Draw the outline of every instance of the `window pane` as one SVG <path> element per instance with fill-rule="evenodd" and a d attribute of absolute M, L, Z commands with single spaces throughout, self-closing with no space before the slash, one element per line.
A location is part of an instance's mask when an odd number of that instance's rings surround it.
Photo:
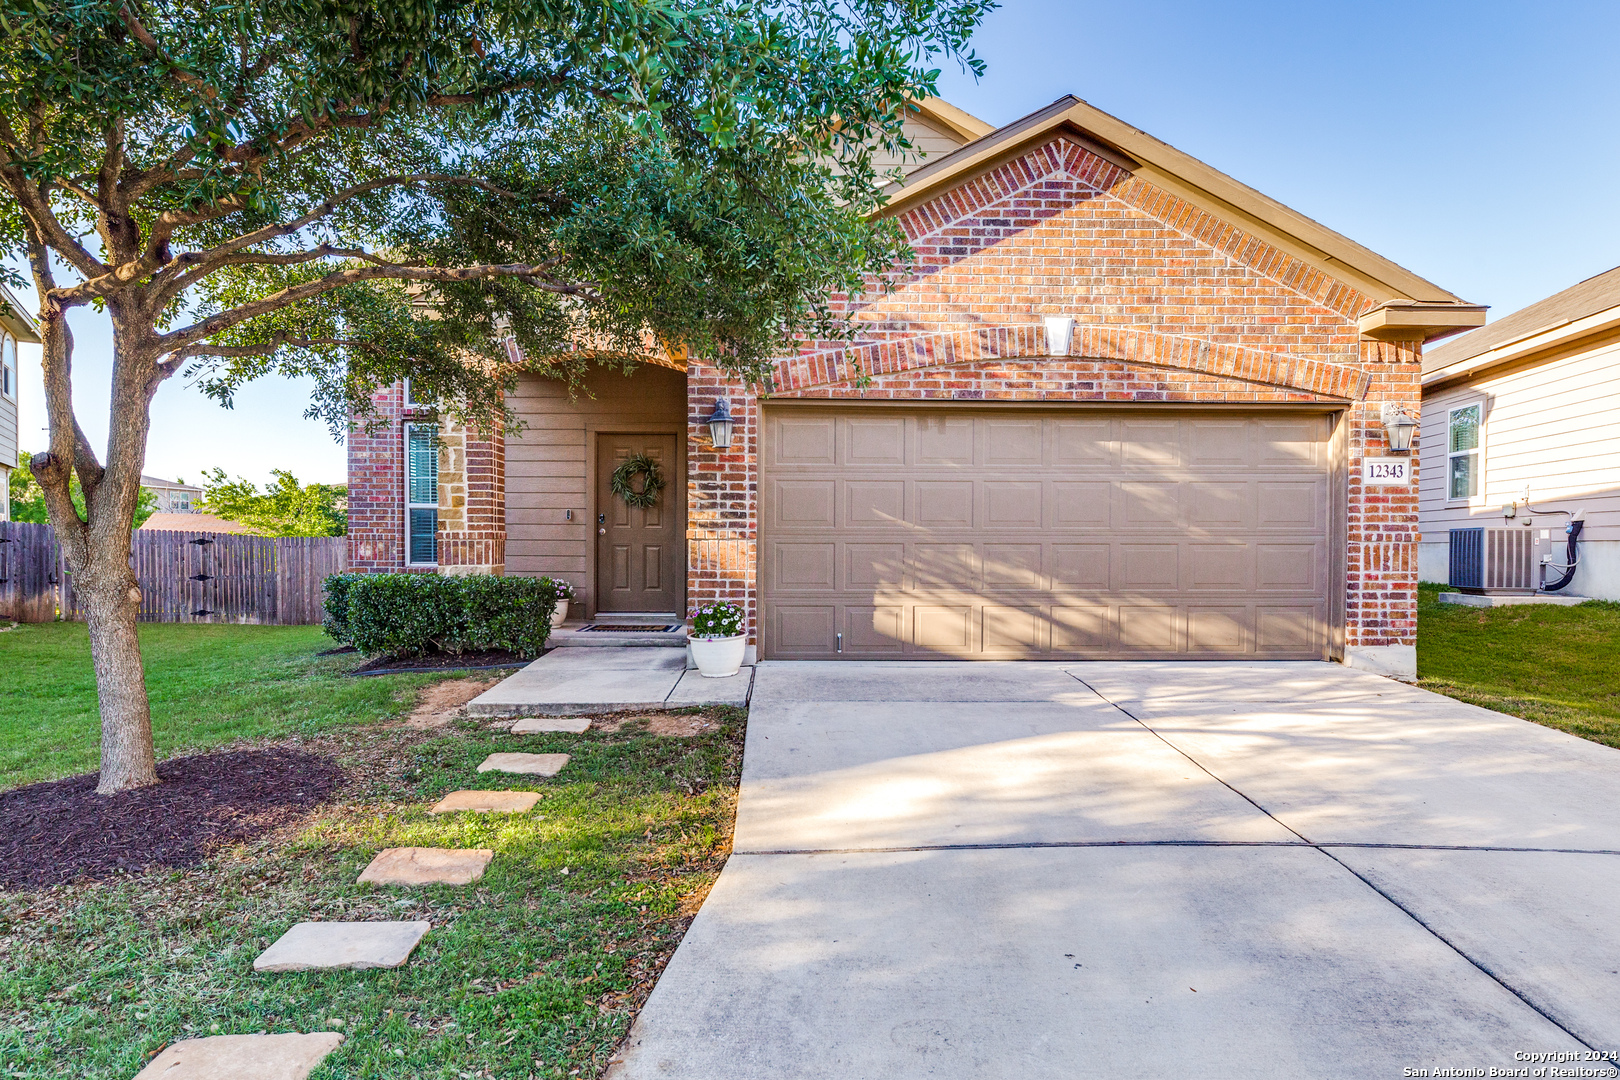
<path fill-rule="evenodd" d="M 1477 454 L 1461 454 L 1450 458 L 1449 498 L 1454 499 L 1469 498 L 1478 495 Z"/>
<path fill-rule="evenodd" d="M 436 505 L 438 500 L 437 475 L 436 427 L 429 425 L 412 425 L 407 428 L 407 467 L 408 471 L 407 498 L 408 503 Z"/>
<path fill-rule="evenodd" d="M 1449 449 L 1452 453 L 1477 449 L 1479 445 L 1480 406 L 1476 405 L 1451 411 L 1449 415 Z"/>
<path fill-rule="evenodd" d="M 409 511 L 408 548 L 408 561 L 413 564 L 420 563 L 430 564 L 436 562 L 436 540 L 437 510 L 432 508 L 414 508 Z"/>

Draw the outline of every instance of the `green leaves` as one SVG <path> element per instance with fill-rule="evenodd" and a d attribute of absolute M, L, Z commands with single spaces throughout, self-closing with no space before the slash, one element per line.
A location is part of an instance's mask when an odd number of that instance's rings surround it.
<path fill-rule="evenodd" d="M 274 480 L 261 492 L 247 479 L 230 480 L 222 468 L 204 472 L 203 509 L 224 519 L 240 523 L 259 535 L 278 537 L 316 537 L 345 535 L 347 513 L 337 505 L 346 495 L 346 486 L 315 483 L 301 485 L 291 471 L 272 469 Z"/>

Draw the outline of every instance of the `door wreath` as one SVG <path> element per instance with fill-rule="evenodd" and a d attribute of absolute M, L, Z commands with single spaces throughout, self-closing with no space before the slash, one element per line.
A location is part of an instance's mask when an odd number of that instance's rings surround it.
<path fill-rule="evenodd" d="M 645 454 L 637 454 L 628 458 L 617 467 L 610 479 L 610 491 L 631 507 L 648 508 L 656 504 L 665 482 L 658 464 Z M 638 476 L 642 481 L 640 491 L 634 485 Z"/>

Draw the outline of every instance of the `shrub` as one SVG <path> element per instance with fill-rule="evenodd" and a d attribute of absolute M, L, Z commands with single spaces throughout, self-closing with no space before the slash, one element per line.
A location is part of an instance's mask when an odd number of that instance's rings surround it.
<path fill-rule="evenodd" d="M 722 602 L 701 607 L 695 611 L 693 622 L 693 636 L 697 638 L 722 638 L 740 636 L 743 632 L 743 611 L 739 606 L 728 602 Z"/>
<path fill-rule="evenodd" d="M 556 603 L 556 590 L 548 579 L 486 576 L 446 577 L 437 574 L 339 574 L 327 579 L 327 614 L 322 626 L 331 636 L 369 655 L 415 656 L 428 652 L 458 653 L 470 650 L 505 649 L 525 657 L 537 656 L 543 649 Z"/>

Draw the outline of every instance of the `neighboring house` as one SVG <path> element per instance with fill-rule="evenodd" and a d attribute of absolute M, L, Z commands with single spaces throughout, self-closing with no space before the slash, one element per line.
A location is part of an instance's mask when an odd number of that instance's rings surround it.
<path fill-rule="evenodd" d="M 165 512 L 161 510 L 152 514 L 140 527 L 143 531 L 175 531 L 250 534 L 252 530 L 240 523 L 197 511 L 175 512 Z"/>
<path fill-rule="evenodd" d="M 397 384 L 374 397 L 387 427 L 350 432 L 350 567 L 358 571 L 547 574 L 571 580 L 584 615 L 687 612 L 723 599 L 742 604 L 759 657 L 800 659 L 1333 658 L 1391 673 L 1415 673 L 1417 490 L 1362 484 L 1363 459 L 1386 457 L 1386 405 L 1416 414 L 1423 342 L 1483 322 L 1483 310 L 1072 96 L 982 136 L 967 122 L 937 132 L 959 144 L 910 172 L 884 211 L 903 227 L 919 259 L 917 275 L 861 303 L 856 341 L 812 343 L 778 362 L 766 396 L 700 363 L 647 362 L 629 376 L 598 370 L 582 395 L 539 376 L 524 376 L 509 401 L 526 426 L 512 435 L 440 425 Z M 612 496 L 608 477 L 632 453 L 657 460 L 670 483 L 662 502 L 643 512 Z M 728 441 L 706 422 L 721 400 L 736 419 Z"/>
<path fill-rule="evenodd" d="M 1423 358 L 1420 516 L 1423 534 L 1419 568 L 1425 580 L 1449 582 L 1450 530 L 1482 527 L 1514 530 L 1528 538 L 1511 546 L 1534 566 L 1537 585 L 1543 556 L 1565 564 L 1567 516 L 1586 510 L 1576 573 L 1564 593 L 1620 600 L 1620 267 L 1585 281 L 1434 349 Z"/>
<path fill-rule="evenodd" d="M 162 514 L 178 514 L 199 513 L 198 506 L 202 498 L 202 487 L 144 475 L 140 482 L 141 486 L 152 491 L 156 499 L 155 512 Z M 191 528 L 199 527 L 192 524 Z"/>
<path fill-rule="evenodd" d="M 19 465 L 19 371 L 18 348 L 20 342 L 38 344 L 41 340 L 36 326 L 19 301 L 4 285 L 0 285 L 0 520 L 10 520 L 10 473 Z"/>

